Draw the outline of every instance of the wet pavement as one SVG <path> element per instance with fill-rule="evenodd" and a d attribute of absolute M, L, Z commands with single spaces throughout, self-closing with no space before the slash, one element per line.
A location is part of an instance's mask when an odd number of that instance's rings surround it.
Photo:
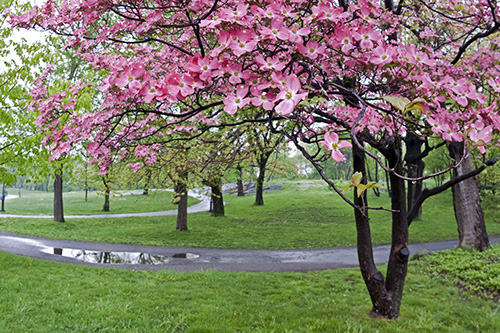
<path fill-rule="evenodd" d="M 31 257 L 60 262 L 105 267 L 114 267 L 139 270 L 156 270 L 165 269 L 179 271 L 213 270 L 237 272 L 241 271 L 250 272 L 275 272 L 296 271 L 300 272 L 358 266 L 356 249 L 352 247 L 294 250 L 261 250 L 227 249 L 185 248 L 95 243 L 65 240 L 55 240 L 36 237 L 26 237 L 7 232 L 0 232 L 0 251 Z M 459 244 L 457 240 L 420 244 L 413 244 L 409 246 L 411 255 L 420 252 L 432 252 L 454 248 Z M 374 246 L 374 256 L 376 264 L 383 264 L 387 261 L 391 245 Z M 490 237 L 490 243 L 500 243 L 500 236 Z"/>

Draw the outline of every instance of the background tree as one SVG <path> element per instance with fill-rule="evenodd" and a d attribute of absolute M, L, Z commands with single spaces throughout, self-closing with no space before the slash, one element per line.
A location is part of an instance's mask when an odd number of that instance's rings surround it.
<path fill-rule="evenodd" d="M 255 205 L 264 205 L 263 192 L 266 170 L 269 159 L 273 153 L 277 152 L 279 148 L 284 142 L 284 136 L 273 133 L 271 129 L 262 125 L 260 126 L 253 126 L 250 130 L 250 135 L 249 142 L 252 147 L 254 147 L 254 157 L 258 171 L 256 182 L 256 196 Z"/>

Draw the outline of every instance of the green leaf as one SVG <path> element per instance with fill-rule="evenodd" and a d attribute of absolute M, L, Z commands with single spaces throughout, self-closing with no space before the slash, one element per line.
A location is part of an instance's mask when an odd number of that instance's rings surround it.
<path fill-rule="evenodd" d="M 392 95 L 388 95 L 381 98 L 383 99 L 391 104 L 395 108 L 403 112 L 403 114 L 409 111 L 416 110 L 420 112 L 426 111 L 423 105 L 427 103 L 425 99 L 421 98 L 415 98 L 412 102 L 408 98 Z"/>
<path fill-rule="evenodd" d="M 370 183 L 366 184 L 366 188 L 384 188 L 381 185 L 376 182 L 372 181 L 373 182 L 368 182 Z"/>
<path fill-rule="evenodd" d="M 391 95 L 386 96 L 382 97 L 382 99 L 388 102 L 395 108 L 403 112 L 405 111 L 405 106 L 412 102 L 407 98 L 398 96 Z"/>
<path fill-rule="evenodd" d="M 342 191 L 344 195 L 348 192 L 347 191 L 349 188 L 355 186 L 352 184 L 348 184 L 342 187 Z"/>
<path fill-rule="evenodd" d="M 357 172 L 353 174 L 351 178 L 352 184 L 354 184 L 354 186 L 358 186 L 360 184 L 363 177 L 362 173 L 361 172 Z"/>

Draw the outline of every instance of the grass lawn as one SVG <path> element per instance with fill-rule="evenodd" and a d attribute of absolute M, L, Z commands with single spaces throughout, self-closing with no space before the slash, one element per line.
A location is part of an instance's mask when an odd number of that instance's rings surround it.
<path fill-rule="evenodd" d="M 21 219 L 0 219 L 0 229 L 21 233 L 56 238 L 123 243 L 129 243 L 153 245 L 225 248 L 308 248 L 338 246 L 350 246 L 355 244 L 355 229 L 352 209 L 333 192 L 320 182 L 314 182 L 315 186 L 299 187 L 297 183 L 289 183 L 280 191 L 265 192 L 265 206 L 254 206 L 254 195 L 239 197 L 235 195 L 225 195 L 226 207 L 226 217 L 212 218 L 209 213 L 190 214 L 188 223 L 190 232 L 175 232 L 175 216 L 143 218 L 96 219 L 88 220 L 69 219 L 63 224 L 56 224 L 49 220 Z M 451 199 L 451 192 L 448 191 L 428 200 L 424 205 L 422 218 L 414 222 L 410 229 L 410 242 L 424 242 L 458 238 Z M 120 201 L 127 209 L 145 208 L 144 200 L 150 206 L 163 207 L 170 202 L 170 193 L 158 192 L 155 197 L 129 196 L 115 197 L 111 204 L 112 212 L 125 212 L 119 208 Z M 382 211 L 371 211 L 373 240 L 377 244 L 390 243 L 390 214 Z M 75 200 L 65 199 L 66 214 L 81 214 L 86 205 L 82 198 Z M 500 234 L 500 222 L 487 213 L 489 234 Z M 372 195 L 369 200 L 372 206 L 388 205 L 388 196 L 383 194 L 378 198 Z M 7 202 L 11 207 L 16 200 L 29 199 L 29 195 L 23 195 L 21 199 L 15 199 Z M 95 209 L 101 209 L 95 202 Z M 72 206 L 79 209 L 70 210 Z M 67 193 L 73 195 L 82 193 Z"/>
<path fill-rule="evenodd" d="M 255 199 L 254 194 L 239 198 L 235 195 L 224 195 L 226 203 L 226 217 L 212 217 L 208 212 L 189 215 L 188 222 L 189 232 L 179 232 L 175 230 L 176 216 L 138 218 L 67 219 L 67 223 L 55 223 L 50 220 L 34 219 L 0 219 L 0 230 L 16 232 L 20 234 L 87 241 L 153 245 L 221 248 L 273 249 L 296 248 L 315 248 L 337 246 L 354 246 L 356 235 L 352 208 L 345 203 L 332 191 L 320 182 L 312 182 L 315 186 L 299 187 L 297 182 L 289 182 L 281 191 L 264 192 L 265 206 L 253 206 Z M 430 199 L 424 203 L 422 218 L 413 222 L 410 228 L 410 242 L 414 243 L 454 239 L 458 237 L 451 198 L 451 192 L 447 191 Z M 385 244 L 390 242 L 391 228 L 391 220 L 390 213 L 382 211 L 370 211 L 373 239 L 375 244 Z M 488 234 L 500 234 L 500 217 L 490 211 L 497 211 L 497 205 L 491 204 L 491 209 L 486 211 Z M 369 199 L 372 206 L 388 206 L 388 198 L 385 193 L 378 198 L 371 194 Z M 123 196 L 124 200 L 142 200 L 142 196 L 135 198 Z M 117 200 L 111 203 L 112 212 L 116 212 L 114 208 L 117 204 Z M 157 196 L 150 199 L 162 201 L 161 197 Z"/>
<path fill-rule="evenodd" d="M 114 193 L 110 198 L 110 212 L 103 212 L 104 198 L 103 193 L 94 191 L 88 193 L 88 200 L 85 202 L 84 192 L 67 192 L 63 194 L 63 199 L 64 211 L 66 215 L 80 215 L 129 213 L 140 212 L 161 211 L 177 209 L 176 205 L 171 204 L 172 196 L 172 192 L 160 191 L 150 191 L 150 195 L 120 195 L 120 193 Z M 53 215 L 53 192 L 33 191 L 22 189 L 20 198 L 5 200 L 5 209 L 7 214 L 34 215 Z M 191 205 L 199 201 L 189 196 L 187 204 Z M 18 194 L 18 189 L 8 189 L 10 194 Z M 124 193 L 130 193 L 130 191 L 121 191 Z"/>
<path fill-rule="evenodd" d="M 259 332 L 497 332 L 500 325 L 500 305 L 486 296 L 481 297 L 456 286 L 457 274 L 470 276 L 475 272 L 480 272 L 486 259 L 500 256 L 500 247 L 496 246 L 487 256 L 448 251 L 444 255 L 425 257 L 410 263 L 400 317 L 392 321 L 369 318 L 370 302 L 358 268 L 304 273 L 225 273 L 213 271 L 203 271 L 191 273 L 178 273 L 170 271 L 135 271 L 99 268 L 51 262 L 17 256 L 0 252 L 0 332 L 7 332 Z M 470 265 L 468 269 L 458 272 L 450 264 L 447 271 L 438 270 L 436 262 L 459 260 L 465 256 Z M 498 271 L 500 265 L 498 261 L 489 263 L 493 267 Z"/>
<path fill-rule="evenodd" d="M 497 332 L 500 325 L 500 308 L 498 302 L 500 295 L 500 245 L 482 253 L 463 251 L 445 251 L 437 255 L 421 256 L 410 262 L 399 320 L 390 321 L 368 317 L 371 303 L 358 268 L 304 273 L 231 273 L 212 271 L 181 273 L 170 271 L 135 271 L 64 264 L 23 257 L 0 252 L 0 332 L 293 332 Z M 139 244 L 231 248 L 305 248 L 355 245 L 355 231 L 352 210 L 320 182 L 311 187 L 299 187 L 297 183 L 290 183 L 281 191 L 265 192 L 265 206 L 253 206 L 254 196 L 226 195 L 226 217 L 217 218 L 201 213 L 189 215 L 189 232 L 175 232 L 175 217 L 86 219 L 68 219 L 66 223 L 55 223 L 46 219 L 0 219 L 0 230 L 57 238 Z M 410 239 L 412 243 L 457 238 L 450 191 L 435 197 L 425 203 L 423 217 L 410 227 Z M 390 235 L 390 216 L 388 212 L 376 211 L 371 213 L 374 243 L 388 243 Z M 489 234 L 500 233 L 500 219 L 496 213 L 499 203 L 493 200 L 485 208 Z M 387 197 L 372 198 L 371 206 L 387 205 Z"/>

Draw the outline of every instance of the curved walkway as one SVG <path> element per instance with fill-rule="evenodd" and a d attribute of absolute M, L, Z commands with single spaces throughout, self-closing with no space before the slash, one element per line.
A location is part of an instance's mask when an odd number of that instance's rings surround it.
<path fill-rule="evenodd" d="M 85 215 L 65 215 L 64 218 L 66 219 L 79 218 L 77 219 L 96 218 L 107 218 L 130 217 L 149 217 L 158 216 L 177 215 L 177 209 L 173 209 L 175 210 L 150 212 L 136 213 L 103 214 Z M 193 213 L 204 212 L 209 211 L 210 205 L 210 197 L 202 193 L 207 191 L 203 189 L 197 189 L 195 190 L 189 190 L 188 195 L 200 201 L 199 203 L 193 205 L 188 207 L 188 213 Z M 7 214 L 0 214 L 0 218 L 23 218 L 46 219 L 52 219 L 54 215 L 29 215 Z"/>
<path fill-rule="evenodd" d="M 34 237 L 26 237 L 7 232 L 0 232 L 0 251 L 26 256 L 59 262 L 106 267 L 115 267 L 139 270 L 154 270 L 167 269 L 179 271 L 215 270 L 236 272 L 240 271 L 251 272 L 273 272 L 296 271 L 301 272 L 358 266 L 356 247 L 349 247 L 297 250 L 253 250 L 231 249 L 181 248 L 81 242 L 82 241 L 57 240 Z M 409 247 L 412 254 L 425 251 L 430 252 L 454 248 L 458 245 L 458 240 L 419 244 L 411 244 Z M 376 264 L 386 264 L 390 249 L 390 245 L 374 246 L 374 256 Z M 110 258 L 121 255 L 124 259 L 130 259 L 131 264 L 121 264 L 105 263 Z M 500 243 L 500 236 L 490 237 L 490 243 Z M 144 260 L 147 264 L 137 264 L 138 259 Z"/>

